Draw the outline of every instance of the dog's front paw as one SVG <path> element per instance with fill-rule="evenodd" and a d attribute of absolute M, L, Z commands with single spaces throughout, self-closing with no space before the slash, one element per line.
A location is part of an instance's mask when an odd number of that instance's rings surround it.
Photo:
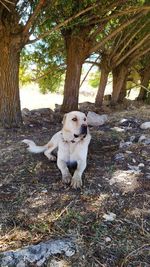
<path fill-rule="evenodd" d="M 77 188 L 81 188 L 82 186 L 82 180 L 80 176 L 76 175 L 74 175 L 72 179 L 71 184 L 72 188 L 77 189 Z"/>
<path fill-rule="evenodd" d="M 72 178 L 71 174 L 69 173 L 67 174 L 62 176 L 62 179 L 63 183 L 68 184 L 69 184 Z"/>
<path fill-rule="evenodd" d="M 48 157 L 50 161 L 56 161 L 56 157 L 53 155 L 51 155 Z"/>

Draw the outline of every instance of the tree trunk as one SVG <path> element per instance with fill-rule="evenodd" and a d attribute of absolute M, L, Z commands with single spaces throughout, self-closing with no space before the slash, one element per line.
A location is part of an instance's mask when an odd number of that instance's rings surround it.
<path fill-rule="evenodd" d="M 107 66 L 107 62 L 105 58 L 104 57 L 101 61 L 101 70 L 100 81 L 99 86 L 95 100 L 95 107 L 101 107 L 103 102 L 104 94 L 108 79 L 109 71 L 109 70 Z"/>
<path fill-rule="evenodd" d="M 146 67 L 145 71 L 144 69 L 141 75 L 141 85 L 147 88 L 148 88 L 149 84 L 150 76 L 150 72 L 149 68 L 147 69 Z M 148 92 L 147 91 L 147 90 L 142 87 L 141 86 L 139 94 L 137 98 L 137 100 L 143 101 L 146 100 Z"/>
<path fill-rule="evenodd" d="M 112 70 L 113 78 L 113 89 L 111 103 L 112 106 L 116 105 L 119 99 L 119 97 L 121 90 L 123 87 L 124 81 L 125 83 L 126 76 L 128 72 L 128 68 L 124 65 L 123 64 L 118 66 Z"/>
<path fill-rule="evenodd" d="M 19 127 L 22 122 L 20 106 L 19 89 L 19 71 L 20 51 L 21 51 L 16 44 L 15 40 L 11 39 L 7 36 L 0 40 L 0 94 L 0 122 L 2 126 L 7 128 L 14 127 Z"/>
<path fill-rule="evenodd" d="M 127 73 L 124 79 L 124 82 L 123 82 L 121 90 L 118 98 L 118 102 L 123 102 L 123 101 L 126 96 L 126 91 L 127 93 L 126 89 L 127 81 L 128 73 Z"/>
<path fill-rule="evenodd" d="M 78 102 L 79 94 L 80 80 L 82 68 L 82 65 L 87 55 L 87 52 L 89 48 L 89 44 L 86 44 L 83 36 L 76 36 L 71 33 L 73 32 L 68 32 L 70 33 L 64 34 L 64 36 L 66 45 L 67 61 L 67 67 L 65 80 L 64 93 L 64 97 L 62 106 L 61 110 L 64 112 L 68 112 L 74 110 L 78 110 Z"/>

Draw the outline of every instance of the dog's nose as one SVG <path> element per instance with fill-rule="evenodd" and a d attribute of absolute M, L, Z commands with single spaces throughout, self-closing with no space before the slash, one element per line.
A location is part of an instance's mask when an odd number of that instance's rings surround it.
<path fill-rule="evenodd" d="M 87 134 L 87 125 L 86 124 L 82 124 L 81 127 L 81 134 Z"/>

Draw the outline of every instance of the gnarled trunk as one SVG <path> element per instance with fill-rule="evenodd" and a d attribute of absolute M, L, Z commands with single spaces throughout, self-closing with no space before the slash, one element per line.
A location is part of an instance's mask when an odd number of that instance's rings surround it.
<path fill-rule="evenodd" d="M 20 53 L 21 49 L 18 48 L 18 45 L 16 45 L 15 40 L 9 36 L 5 36 L 7 37 L 3 37 L 0 41 L 0 123 L 5 127 L 18 127 L 22 122 L 20 107 L 19 90 L 19 67 Z"/>
<path fill-rule="evenodd" d="M 128 70 L 127 66 L 126 66 L 122 64 L 122 65 L 117 66 L 117 67 L 112 70 L 113 78 L 113 90 L 112 94 L 111 105 L 116 105 L 119 99 L 119 97 L 121 90 L 123 87 L 124 81 L 125 83 L 126 76 L 128 72 Z"/>
<path fill-rule="evenodd" d="M 95 106 L 97 107 L 101 107 L 103 102 L 104 94 L 108 79 L 109 71 L 109 69 L 107 65 L 107 62 L 104 56 L 101 61 L 101 70 L 100 81 L 97 93 L 95 100 Z"/>
<path fill-rule="evenodd" d="M 142 85 L 140 89 L 139 96 L 138 94 L 137 100 L 141 100 L 143 101 L 147 99 L 147 95 L 148 93 L 146 89 L 144 88 L 148 88 L 150 79 L 150 69 L 149 71 L 150 65 L 149 68 L 144 69 L 141 75 L 141 85 Z"/>
<path fill-rule="evenodd" d="M 80 49 L 81 49 L 80 45 L 80 41 L 78 38 L 71 35 L 67 36 L 65 36 L 66 43 L 67 61 L 67 67 L 65 80 L 64 93 L 63 104 L 61 109 L 63 112 L 67 112 L 78 109 L 78 105 L 79 91 L 80 81 L 82 66 L 82 62 L 81 53 Z"/>

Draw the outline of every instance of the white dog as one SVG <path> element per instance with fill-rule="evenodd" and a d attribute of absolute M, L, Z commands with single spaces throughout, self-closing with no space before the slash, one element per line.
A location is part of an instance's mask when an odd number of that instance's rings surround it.
<path fill-rule="evenodd" d="M 54 149 L 58 148 L 57 159 L 57 165 L 60 170 L 62 174 L 62 179 L 64 183 L 70 183 L 71 181 L 71 186 L 76 189 L 82 187 L 82 174 L 85 169 L 87 164 L 87 160 L 88 146 L 90 142 L 91 138 L 87 124 L 87 119 L 85 114 L 81 112 L 77 111 L 73 111 L 64 115 L 63 122 L 63 126 L 62 130 L 56 133 L 46 145 L 42 146 L 37 146 L 33 141 L 26 139 L 21 142 L 28 144 L 28 151 L 35 153 L 39 153 L 44 152 L 45 156 L 50 160 L 54 160 L 55 158 L 51 153 Z M 69 171 L 68 167 L 76 166 L 76 169 L 72 177 Z"/>

